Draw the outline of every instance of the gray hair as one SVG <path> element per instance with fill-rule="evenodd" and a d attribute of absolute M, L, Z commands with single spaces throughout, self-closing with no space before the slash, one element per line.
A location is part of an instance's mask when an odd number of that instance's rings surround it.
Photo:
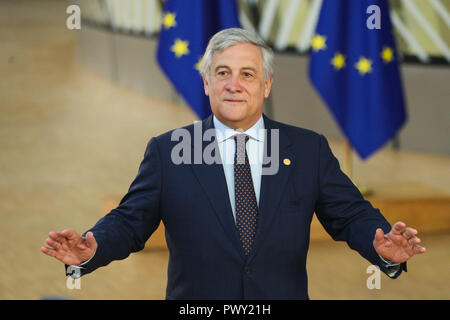
<path fill-rule="evenodd" d="M 229 47 L 239 44 L 248 43 L 260 47 L 262 55 L 264 75 L 264 80 L 266 81 L 273 76 L 273 65 L 274 55 L 272 49 L 260 38 L 255 34 L 246 30 L 238 28 L 228 28 L 230 29 L 225 29 L 217 33 L 210 39 L 201 63 L 200 72 L 201 73 L 208 77 L 213 55 L 216 52 L 221 52 Z"/>

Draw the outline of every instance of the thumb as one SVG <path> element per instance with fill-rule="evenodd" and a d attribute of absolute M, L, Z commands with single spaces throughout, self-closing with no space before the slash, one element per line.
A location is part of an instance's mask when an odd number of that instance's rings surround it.
<path fill-rule="evenodd" d="M 380 228 L 379 227 L 376 231 L 376 232 L 374 240 L 374 244 L 380 244 L 385 240 L 384 235 L 384 233 L 382 229 Z"/>
<path fill-rule="evenodd" d="M 97 247 L 97 243 L 92 232 L 88 232 L 86 235 L 86 243 L 88 247 L 92 249 L 96 249 Z"/>

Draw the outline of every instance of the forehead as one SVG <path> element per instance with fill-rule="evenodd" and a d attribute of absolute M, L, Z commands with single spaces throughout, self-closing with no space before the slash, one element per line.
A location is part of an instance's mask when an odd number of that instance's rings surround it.
<path fill-rule="evenodd" d="M 251 44 L 246 43 L 244 44 L 238 44 L 231 46 L 227 48 L 222 51 L 214 53 L 212 59 L 212 66 L 213 68 L 218 65 L 231 66 L 229 67 L 250 65 L 253 67 L 262 67 L 262 55 L 261 50 L 258 46 Z"/>

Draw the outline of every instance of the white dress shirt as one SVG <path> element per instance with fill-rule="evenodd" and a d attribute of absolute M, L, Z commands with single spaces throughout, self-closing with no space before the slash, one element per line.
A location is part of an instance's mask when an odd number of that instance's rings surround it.
<path fill-rule="evenodd" d="M 257 203 L 259 205 L 259 201 L 261 182 L 261 177 L 263 158 L 265 136 L 264 131 L 264 123 L 262 115 L 260 118 L 253 126 L 244 132 L 235 130 L 222 123 L 213 115 L 213 122 L 216 132 L 217 141 L 223 166 L 225 176 L 232 210 L 234 218 L 236 220 L 235 203 L 234 180 L 234 168 L 235 144 L 233 137 L 235 135 L 244 133 L 250 137 L 246 144 L 246 148 L 251 170 L 252 177 Z"/>

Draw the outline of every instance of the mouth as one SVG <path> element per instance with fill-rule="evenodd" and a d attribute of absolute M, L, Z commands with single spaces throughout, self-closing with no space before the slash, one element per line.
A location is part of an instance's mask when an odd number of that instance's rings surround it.
<path fill-rule="evenodd" d="M 245 102 L 245 100 L 239 99 L 224 99 L 225 102 L 232 103 L 240 103 Z"/>

